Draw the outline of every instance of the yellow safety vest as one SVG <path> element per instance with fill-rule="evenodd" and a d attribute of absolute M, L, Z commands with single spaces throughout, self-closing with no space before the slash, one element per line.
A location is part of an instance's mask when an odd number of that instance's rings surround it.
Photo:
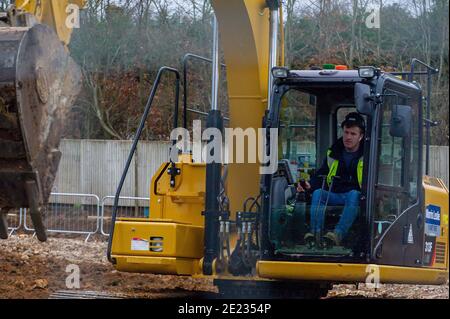
<path fill-rule="evenodd" d="M 331 154 L 331 150 L 328 150 L 327 155 L 327 160 L 329 171 L 327 178 L 327 182 L 328 186 L 330 186 L 332 181 L 332 178 L 336 175 L 339 163 L 339 160 L 335 159 L 330 156 Z M 362 187 L 363 167 L 363 157 L 361 157 L 358 162 L 357 169 L 357 178 L 360 188 Z"/>

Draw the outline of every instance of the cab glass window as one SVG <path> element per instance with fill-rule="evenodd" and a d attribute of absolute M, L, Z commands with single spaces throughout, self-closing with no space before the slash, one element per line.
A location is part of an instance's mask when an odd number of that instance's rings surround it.
<path fill-rule="evenodd" d="M 308 180 L 311 171 L 315 169 L 316 157 L 316 147 L 315 143 L 316 137 L 315 125 L 316 121 L 316 108 L 314 104 L 315 97 L 307 93 L 296 90 L 290 90 L 284 96 L 282 100 L 280 114 L 279 141 L 279 157 L 289 161 L 292 172 L 296 180 L 301 179 Z"/>
<path fill-rule="evenodd" d="M 420 149 L 419 132 L 420 128 L 419 119 L 419 99 L 391 90 L 385 90 L 382 107 L 382 112 L 380 120 L 380 129 L 377 173 L 378 173 L 375 198 L 375 221 L 374 228 L 375 239 L 380 238 L 389 226 L 409 207 L 417 203 L 418 197 L 418 177 L 420 173 L 420 168 L 419 155 Z M 390 131 L 391 119 L 393 108 L 396 104 L 411 106 L 412 112 L 412 116 L 411 131 L 409 137 L 394 137 L 390 135 Z"/>
<path fill-rule="evenodd" d="M 381 134 L 380 135 L 379 156 L 378 169 L 378 185 L 397 187 L 402 187 L 402 176 L 404 161 L 404 146 L 403 148 L 404 139 L 400 137 L 394 137 L 390 135 L 390 125 L 393 107 L 399 100 L 398 95 L 392 91 L 386 90 L 384 100 L 380 125 Z"/>

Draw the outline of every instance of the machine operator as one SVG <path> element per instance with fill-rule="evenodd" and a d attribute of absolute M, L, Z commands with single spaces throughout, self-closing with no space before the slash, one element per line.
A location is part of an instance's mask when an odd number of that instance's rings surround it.
<path fill-rule="evenodd" d="M 360 195 L 362 182 L 364 145 L 365 123 L 363 118 L 359 113 L 354 112 L 347 114 L 341 125 L 343 132 L 343 137 L 339 138 L 327 151 L 327 156 L 319 170 L 314 174 L 309 183 L 307 182 L 298 185 L 297 192 L 312 192 L 310 232 L 306 234 L 304 238 L 306 243 L 313 245 L 318 235 L 322 234 L 325 215 L 326 206 L 345 205 L 342 214 L 338 223 L 332 232 L 328 232 L 323 236 L 323 240 L 330 246 L 339 246 L 341 242 L 345 237 L 357 216 L 359 209 Z"/>

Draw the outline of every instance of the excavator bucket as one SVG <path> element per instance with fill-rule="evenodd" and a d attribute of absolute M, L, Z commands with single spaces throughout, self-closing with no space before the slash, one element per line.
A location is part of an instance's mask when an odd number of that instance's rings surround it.
<path fill-rule="evenodd" d="M 18 27 L 0 27 L 0 210 L 0 238 L 7 237 L 6 213 L 12 208 L 28 208 L 38 239 L 42 241 L 47 240 L 41 213 L 41 209 L 48 201 L 61 156 L 59 147 L 64 121 L 81 87 L 81 73 L 78 67 L 68 54 L 67 50 L 50 27 L 41 24 L 37 24 L 30 28 Z"/>

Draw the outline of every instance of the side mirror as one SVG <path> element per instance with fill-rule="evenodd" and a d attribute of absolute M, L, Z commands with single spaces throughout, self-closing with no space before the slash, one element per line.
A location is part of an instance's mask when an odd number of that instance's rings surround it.
<path fill-rule="evenodd" d="M 392 111 L 390 127 L 390 135 L 394 137 L 408 137 L 411 133 L 412 110 L 411 106 L 403 105 L 394 105 Z"/>
<path fill-rule="evenodd" d="M 366 115 L 372 115 L 373 109 L 371 98 L 371 95 L 370 88 L 368 85 L 360 83 L 356 83 L 355 85 L 354 96 L 355 103 L 357 111 L 361 114 Z"/>

